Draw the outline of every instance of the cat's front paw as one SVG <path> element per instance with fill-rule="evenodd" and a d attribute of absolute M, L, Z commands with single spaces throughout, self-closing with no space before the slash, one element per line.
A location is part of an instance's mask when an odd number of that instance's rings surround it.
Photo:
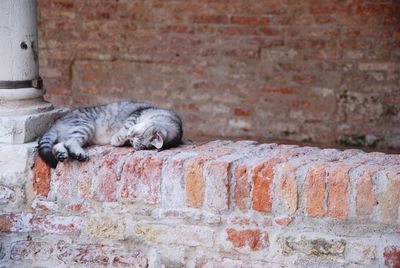
<path fill-rule="evenodd" d="M 79 153 L 71 153 L 71 157 L 74 159 L 75 159 L 79 161 L 85 161 L 89 160 L 89 156 L 86 152 L 83 152 Z"/>
<path fill-rule="evenodd" d="M 115 135 L 111 137 L 110 144 L 113 146 L 119 147 L 124 145 L 125 143 L 125 139 L 119 135 Z"/>
<path fill-rule="evenodd" d="M 57 152 L 56 152 L 55 156 L 58 161 L 62 162 L 66 160 L 69 156 L 67 152 L 68 151 L 59 151 Z"/>

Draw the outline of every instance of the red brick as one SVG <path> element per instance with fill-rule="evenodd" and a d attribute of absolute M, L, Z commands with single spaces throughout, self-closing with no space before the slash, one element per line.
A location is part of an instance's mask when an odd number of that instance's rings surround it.
<path fill-rule="evenodd" d="M 137 154 L 135 153 L 126 160 L 122 170 L 121 177 L 122 182 L 121 197 L 134 201 L 142 201 L 148 204 L 156 204 L 160 202 L 161 180 L 161 172 L 163 164 L 163 158 L 152 155 L 147 156 L 142 154 Z"/>
<path fill-rule="evenodd" d="M 204 201 L 205 187 L 205 180 L 203 174 L 203 169 L 204 159 L 198 159 L 189 161 L 185 177 L 186 185 L 186 201 L 189 206 L 196 207 L 198 208 L 202 206 Z"/>
<path fill-rule="evenodd" d="M 244 166 L 239 166 L 235 168 L 235 169 L 233 177 L 235 182 L 234 197 L 235 206 L 240 209 L 240 210 L 245 211 L 249 209 L 250 199 L 250 194 L 251 188 L 248 176 L 248 167 Z"/>
<path fill-rule="evenodd" d="M 271 212 L 272 208 L 271 186 L 274 174 L 274 169 L 275 165 L 279 164 L 282 160 L 278 158 L 273 158 L 261 164 L 254 168 L 253 175 L 253 187 L 252 206 L 253 210 L 264 212 Z"/>
<path fill-rule="evenodd" d="M 194 34 L 195 32 L 195 28 L 191 26 L 185 25 L 166 25 L 161 28 L 161 32 L 170 33 L 177 33 L 190 34 Z"/>
<path fill-rule="evenodd" d="M 346 6 L 338 5 L 312 5 L 310 8 L 310 12 L 313 14 L 318 14 L 316 15 L 323 14 L 351 14 L 352 12 L 352 6 L 350 5 L 344 5 Z"/>
<path fill-rule="evenodd" d="M 274 93 L 288 95 L 296 94 L 299 91 L 295 88 L 287 87 L 263 87 L 259 89 L 260 92 L 267 93 Z"/>
<path fill-rule="evenodd" d="M 231 26 L 227 26 L 229 27 L 224 27 L 218 28 L 218 32 L 221 34 L 226 35 L 241 35 L 245 36 L 252 35 L 261 35 L 260 30 L 253 27 L 243 27 Z"/>
<path fill-rule="evenodd" d="M 400 7 L 392 4 L 368 4 L 366 5 L 361 5 L 356 8 L 356 14 L 364 15 L 365 16 L 379 16 L 389 14 L 395 14 L 395 13 L 400 11 Z M 397 6 L 397 10 L 396 9 Z"/>
<path fill-rule="evenodd" d="M 225 51 L 225 55 L 235 57 L 251 59 L 255 59 L 259 58 L 259 50 L 257 49 L 232 49 L 234 50 L 229 50 Z"/>
<path fill-rule="evenodd" d="M 387 246 L 389 247 L 385 247 L 383 255 L 384 257 L 384 262 L 387 267 L 394 268 L 400 268 L 400 247 L 392 246 Z"/>
<path fill-rule="evenodd" d="M 238 230 L 231 228 L 226 229 L 227 235 L 227 239 L 231 242 L 234 247 L 238 248 L 242 248 L 247 246 L 253 251 L 257 251 L 261 249 L 268 248 L 269 246 L 269 238 L 268 233 L 260 231 L 261 230 L 255 229 Z"/>
<path fill-rule="evenodd" d="M 263 17 L 265 18 L 255 17 L 236 16 L 232 16 L 234 17 L 231 17 L 231 23 L 237 24 L 250 25 L 268 25 L 269 23 L 269 18 Z"/>
<path fill-rule="evenodd" d="M 51 173 L 51 169 L 40 157 L 36 157 L 35 162 L 34 174 L 33 181 L 33 188 L 36 194 L 37 195 L 47 197 L 50 191 Z"/>
<path fill-rule="evenodd" d="M 118 198 L 117 193 L 117 181 L 119 181 L 119 167 L 122 166 L 121 160 L 133 150 L 129 148 L 122 148 L 114 149 L 114 148 L 109 151 L 105 152 L 102 159 L 102 165 L 97 167 L 93 167 L 95 170 L 95 176 L 98 180 L 98 184 L 97 195 L 100 201 L 104 201 L 108 202 L 117 201 Z"/>
<path fill-rule="evenodd" d="M 0 232 L 9 232 L 11 231 L 13 216 L 14 218 L 14 214 L 0 214 Z"/>
<path fill-rule="evenodd" d="M 251 112 L 248 110 L 247 110 L 240 108 L 235 108 L 234 111 L 234 115 L 237 116 L 242 116 L 246 117 L 251 115 Z"/>
<path fill-rule="evenodd" d="M 163 160 L 154 158 L 146 158 L 143 163 L 143 167 L 141 181 L 146 187 L 145 192 L 145 202 L 148 204 L 155 204 L 159 203 L 160 199 L 161 183 L 161 172 L 163 164 Z"/>
<path fill-rule="evenodd" d="M 228 18 L 226 16 L 222 15 L 214 15 L 204 14 L 202 15 L 198 15 L 194 16 L 191 18 L 192 22 L 196 23 L 217 24 L 226 23 L 228 22 Z"/>
<path fill-rule="evenodd" d="M 315 217 L 319 217 L 327 215 L 326 214 L 325 200 L 326 192 L 326 166 L 322 164 L 319 165 L 311 166 L 307 174 L 305 183 L 304 188 L 305 197 L 306 201 L 306 211 L 308 216 Z"/>
<path fill-rule="evenodd" d="M 23 233 L 30 232 L 39 233 L 54 234 L 75 235 L 79 235 L 81 231 L 82 225 L 82 220 L 77 217 L 68 217 L 49 215 L 44 216 L 27 213 L 8 213 L 6 214 L 0 214 L 0 231 L 5 232 L 10 232 Z"/>

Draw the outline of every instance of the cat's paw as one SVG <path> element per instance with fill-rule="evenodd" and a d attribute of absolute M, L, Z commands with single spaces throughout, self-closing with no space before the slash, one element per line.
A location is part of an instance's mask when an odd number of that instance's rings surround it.
<path fill-rule="evenodd" d="M 69 155 L 68 155 L 67 151 L 57 151 L 55 154 L 56 159 L 61 162 L 66 161 L 64 160 L 68 159 Z"/>
<path fill-rule="evenodd" d="M 113 135 L 110 141 L 110 144 L 113 146 L 120 147 L 118 146 L 123 146 L 125 143 L 125 139 L 119 135 Z"/>
<path fill-rule="evenodd" d="M 63 143 L 57 143 L 53 148 L 55 157 L 58 161 L 62 162 L 69 158 L 69 156 L 68 152 Z"/>
<path fill-rule="evenodd" d="M 85 161 L 89 160 L 89 155 L 85 152 L 81 152 L 79 153 L 71 153 L 71 158 L 75 159 L 79 161 Z"/>

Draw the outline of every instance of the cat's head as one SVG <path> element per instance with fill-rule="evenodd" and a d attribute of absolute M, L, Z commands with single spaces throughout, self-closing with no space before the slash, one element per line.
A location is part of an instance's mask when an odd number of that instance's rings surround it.
<path fill-rule="evenodd" d="M 130 143 L 135 150 L 158 149 L 162 148 L 165 142 L 167 136 L 167 132 L 165 128 L 159 126 L 153 125 L 147 125 L 137 124 L 129 129 L 128 134 L 128 139 Z"/>

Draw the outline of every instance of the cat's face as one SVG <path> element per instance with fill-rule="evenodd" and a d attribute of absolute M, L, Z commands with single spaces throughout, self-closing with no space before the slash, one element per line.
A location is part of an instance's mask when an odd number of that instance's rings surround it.
<path fill-rule="evenodd" d="M 166 135 L 165 130 L 161 129 L 157 129 L 156 127 L 151 127 L 143 128 L 139 126 L 136 126 L 129 130 L 128 139 L 130 143 L 135 150 L 157 149 L 161 149 L 164 143 L 164 138 Z"/>

